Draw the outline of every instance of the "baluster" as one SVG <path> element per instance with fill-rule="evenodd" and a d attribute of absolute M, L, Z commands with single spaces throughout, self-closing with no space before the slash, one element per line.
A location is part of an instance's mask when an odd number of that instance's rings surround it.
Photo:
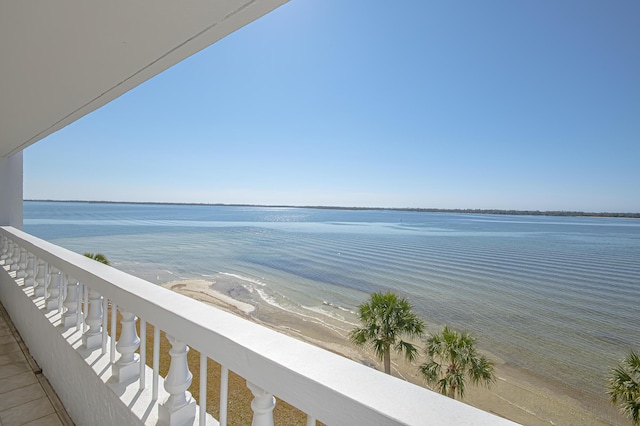
<path fill-rule="evenodd" d="M 219 420 L 220 426 L 227 426 L 227 418 L 228 396 L 228 368 L 221 365 L 220 391 L 220 416 Z"/>
<path fill-rule="evenodd" d="M 108 333 L 108 304 L 109 302 L 107 297 L 103 297 L 102 304 L 102 350 L 101 352 L 103 355 L 106 354 L 107 349 Z"/>
<path fill-rule="evenodd" d="M 65 275 L 66 287 L 66 296 L 63 303 L 65 310 L 64 314 L 62 316 L 62 323 L 63 327 L 70 327 L 77 324 L 78 314 L 77 308 L 78 304 L 78 281 L 67 275 Z"/>
<path fill-rule="evenodd" d="M 86 333 L 88 329 L 88 325 L 86 322 L 86 318 L 89 312 L 89 288 L 85 285 L 83 285 L 82 297 L 82 301 L 84 305 L 84 310 L 82 314 L 82 333 Z M 104 317 L 105 308 L 104 310 L 104 302 L 103 300 L 101 313 Z M 103 331 L 104 329 L 104 320 L 103 318 Z M 105 299 L 107 298 L 102 298 Z"/>
<path fill-rule="evenodd" d="M 153 342 L 154 340 L 153 351 L 153 360 L 152 391 L 152 398 L 155 402 L 158 398 L 158 394 L 159 380 L 158 381 L 159 373 L 159 363 L 160 341 L 160 329 L 154 324 L 154 335 Z"/>
<path fill-rule="evenodd" d="M 200 357 L 200 375 L 199 379 L 200 381 L 199 410 L 200 408 L 199 425 L 202 426 L 206 426 L 207 412 L 206 414 L 207 406 L 207 356 L 201 352 Z"/>
<path fill-rule="evenodd" d="M 8 264 L 7 260 L 11 257 L 10 256 L 12 247 L 12 241 L 7 238 L 3 236 L 2 237 L 2 247 L 0 257 L 0 262 L 1 262 L 3 266 Z"/>
<path fill-rule="evenodd" d="M 58 304 L 58 312 L 62 313 L 63 311 L 63 303 L 64 299 L 66 296 L 67 284 L 66 275 L 61 272 L 63 271 L 60 271 L 60 283 L 59 287 Z"/>
<path fill-rule="evenodd" d="M 316 419 L 314 417 L 307 415 L 307 420 L 306 425 L 309 426 L 316 426 Z"/>
<path fill-rule="evenodd" d="M 132 313 L 120 309 L 122 317 L 121 322 L 121 329 L 120 338 L 117 343 L 116 348 L 120 354 L 120 358 L 113 366 L 112 371 L 118 383 L 128 381 L 139 374 L 139 368 L 140 356 L 135 352 L 141 342 L 136 331 L 136 316 Z"/>
<path fill-rule="evenodd" d="M 18 262 L 17 266 L 18 268 L 16 272 L 16 279 L 21 278 L 25 279 L 27 272 L 27 259 L 28 253 L 26 249 L 22 248 L 21 248 Z M 24 280 L 23 283 L 24 285 Z"/>
<path fill-rule="evenodd" d="M 140 363 L 140 370 L 139 385 L 140 389 L 144 389 L 146 386 L 146 326 L 146 322 L 140 318 L 140 350 L 139 350 L 141 362 Z"/>
<path fill-rule="evenodd" d="M 85 316 L 85 311 L 88 311 L 88 304 L 83 304 L 83 299 L 85 295 L 86 291 L 86 286 L 83 284 L 78 284 L 77 310 L 76 330 L 82 333 L 86 333 L 86 325 L 84 324 Z"/>
<path fill-rule="evenodd" d="M 112 365 L 115 361 L 116 345 L 116 336 L 117 328 L 116 330 L 117 308 L 117 304 L 112 301 L 111 305 L 110 338 L 110 362 Z"/>
<path fill-rule="evenodd" d="M 46 303 L 45 305 L 48 313 L 54 309 L 58 308 L 58 298 L 60 290 L 60 273 L 55 267 L 51 266 L 48 281 Z"/>
<path fill-rule="evenodd" d="M 192 381 L 192 375 L 188 368 L 187 360 L 188 346 L 184 343 L 168 335 L 166 335 L 173 348 L 169 351 L 171 358 L 169 371 L 164 383 L 165 390 L 169 393 L 169 397 L 164 403 L 159 406 L 159 419 L 162 424 L 173 426 L 183 425 L 188 423 L 192 424 L 195 419 L 196 403 L 189 392 L 187 391 Z"/>
<path fill-rule="evenodd" d="M 254 398 L 251 403 L 251 407 L 254 413 L 252 426 L 274 426 L 273 417 L 273 412 L 276 402 L 275 397 L 270 393 L 252 383 L 247 381 L 247 386 L 253 394 Z"/>
<path fill-rule="evenodd" d="M 11 260 L 11 264 L 10 271 L 18 271 L 19 267 L 18 263 L 20 259 L 21 252 L 21 248 L 18 244 L 14 243 L 13 248 L 13 252 Z"/>
<path fill-rule="evenodd" d="M 26 270 L 26 274 L 24 278 L 24 283 L 25 287 L 33 287 L 35 283 L 36 267 L 36 259 L 34 255 L 30 253 L 27 254 Z"/>
<path fill-rule="evenodd" d="M 86 319 L 86 323 L 89 327 L 83 335 L 82 339 L 83 345 L 86 349 L 91 350 L 100 346 L 102 342 L 102 332 L 103 316 L 105 313 L 103 312 L 102 297 L 98 292 L 92 289 L 89 289 L 89 294 L 88 313 Z"/>
<path fill-rule="evenodd" d="M 34 297 L 43 297 L 44 295 L 46 281 L 47 277 L 47 273 L 48 265 L 44 260 L 38 258 L 37 264 L 35 281 L 34 286 Z"/>

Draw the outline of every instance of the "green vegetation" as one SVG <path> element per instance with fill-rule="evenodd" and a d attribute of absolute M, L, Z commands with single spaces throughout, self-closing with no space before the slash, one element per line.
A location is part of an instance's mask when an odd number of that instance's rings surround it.
<path fill-rule="evenodd" d="M 380 292 L 371 294 L 369 301 L 360 305 L 358 315 L 362 326 L 351 331 L 349 336 L 352 342 L 359 346 L 369 344 L 379 359 L 384 361 L 384 367 L 385 373 L 390 374 L 390 353 L 392 349 L 397 352 L 403 353 L 408 361 L 413 361 L 416 357 L 418 350 L 415 345 L 402 339 L 402 337 L 417 338 L 423 334 L 424 322 L 413 313 L 410 303 L 405 299 L 390 292 L 385 293 Z"/>
<path fill-rule="evenodd" d="M 485 357 L 478 354 L 476 348 L 476 339 L 466 332 L 459 333 L 445 326 L 442 332 L 429 336 L 426 341 L 426 351 L 427 361 L 419 367 L 420 371 L 429 385 L 436 387 L 441 394 L 454 398 L 458 397 L 463 399 L 465 391 L 465 382 L 468 377 L 474 385 L 481 384 L 489 386 L 495 381 L 493 364 Z"/>
<path fill-rule="evenodd" d="M 489 386 L 495 381 L 494 366 L 486 357 L 477 353 L 476 339 L 466 332 L 458 332 L 446 326 L 441 332 L 427 337 L 425 344 L 426 362 L 418 367 L 429 387 L 433 387 L 441 393 L 452 398 L 463 399 L 468 379 L 473 385 L 481 384 Z M 368 301 L 359 306 L 358 315 L 361 325 L 352 330 L 349 335 L 351 341 L 359 346 L 369 345 L 379 360 L 383 360 L 385 373 L 390 374 L 390 354 L 392 350 L 403 353 L 408 361 L 416 360 L 418 349 L 413 343 L 402 340 L 403 335 L 412 338 L 420 338 L 423 334 L 425 323 L 411 311 L 411 304 L 406 300 L 390 292 L 384 293 L 372 293 Z"/>
<path fill-rule="evenodd" d="M 612 369 L 607 389 L 611 402 L 615 404 L 619 404 L 620 409 L 629 417 L 634 424 L 640 423 L 640 356 L 632 350 L 618 365 L 616 368 Z"/>
<path fill-rule="evenodd" d="M 84 253 L 84 256 L 95 260 L 106 265 L 110 265 L 110 263 L 108 259 L 103 254 L 99 253 Z"/>

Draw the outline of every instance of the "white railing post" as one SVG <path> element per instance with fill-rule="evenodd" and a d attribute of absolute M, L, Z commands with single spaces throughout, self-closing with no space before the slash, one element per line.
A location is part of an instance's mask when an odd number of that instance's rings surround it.
<path fill-rule="evenodd" d="M 16 265 L 17 269 L 16 270 L 16 279 L 20 278 L 24 278 L 26 276 L 27 258 L 27 253 L 26 249 L 20 248 L 19 253 L 19 259 Z"/>
<path fill-rule="evenodd" d="M 102 340 L 102 333 L 103 315 L 107 315 L 103 311 L 102 300 L 102 296 L 96 291 L 89 289 L 89 294 L 88 313 L 85 321 L 89 328 L 83 334 L 82 339 L 83 345 L 86 349 L 91 350 L 101 346 Z M 84 310 L 88 310 L 86 306 Z"/>
<path fill-rule="evenodd" d="M 70 327 L 77 324 L 78 313 L 77 309 L 78 305 L 77 298 L 78 300 L 78 281 L 67 275 L 66 274 L 67 289 L 65 298 L 63 304 L 66 309 L 62 317 L 62 323 L 63 327 Z"/>
<path fill-rule="evenodd" d="M 13 251 L 13 241 L 3 236 L 3 242 L 2 253 L 0 256 L 0 262 L 2 262 L 3 267 L 6 266 L 10 265 L 12 255 Z"/>
<path fill-rule="evenodd" d="M 227 426 L 227 418 L 228 396 L 228 368 L 221 365 L 220 391 L 220 411 L 219 420 L 220 426 Z"/>
<path fill-rule="evenodd" d="M 133 378 L 137 378 L 140 370 L 139 364 L 140 360 L 140 356 L 135 352 L 139 345 L 140 341 L 136 329 L 136 317 L 133 313 L 120 309 L 122 317 L 121 322 L 121 329 L 120 338 L 117 343 L 116 348 L 120 356 L 117 362 L 113 366 L 112 371 L 118 383 L 126 382 Z"/>
<path fill-rule="evenodd" d="M 11 262 L 10 271 L 17 271 L 19 267 L 18 264 L 20 258 L 21 250 L 20 246 L 14 242 L 13 247 L 13 252 L 11 258 Z"/>
<path fill-rule="evenodd" d="M 274 426 L 273 417 L 273 409 L 275 408 L 276 402 L 275 397 L 270 393 L 248 381 L 246 381 L 247 386 L 251 391 L 254 396 L 254 398 L 251 403 L 251 407 L 254 413 L 253 417 L 252 426 Z"/>
<path fill-rule="evenodd" d="M 139 385 L 140 389 L 144 389 L 146 386 L 146 322 L 140 318 L 140 351 L 139 349 L 140 357 L 140 370 Z"/>
<path fill-rule="evenodd" d="M 200 378 L 199 376 L 200 384 L 199 407 L 200 411 L 199 426 L 206 426 L 207 412 L 206 414 L 207 406 L 207 357 L 203 352 L 200 355 Z"/>
<path fill-rule="evenodd" d="M 44 296 L 44 293 L 47 276 L 47 269 L 48 265 L 43 259 L 38 259 L 37 262 L 36 274 L 34 286 L 34 294 L 33 294 L 35 298 Z"/>
<path fill-rule="evenodd" d="M 60 273 L 55 267 L 51 266 L 49 271 L 47 291 L 46 304 L 46 310 L 49 312 L 53 310 L 58 308 L 58 299 L 60 288 Z"/>
<path fill-rule="evenodd" d="M 196 405 L 195 401 L 187 390 L 192 382 L 192 375 L 188 368 L 187 360 L 188 346 L 184 343 L 170 336 L 166 335 L 173 348 L 169 351 L 171 358 L 170 368 L 164 383 L 165 390 L 170 394 L 165 402 L 159 406 L 159 419 L 161 424 L 166 425 L 175 426 L 187 424 L 192 424 L 195 419 Z"/>
<path fill-rule="evenodd" d="M 155 402 L 158 398 L 159 378 L 159 363 L 160 341 L 160 329 L 154 324 L 153 351 L 152 355 L 153 357 L 153 363 L 152 367 L 153 371 L 152 378 L 152 398 Z"/>
<path fill-rule="evenodd" d="M 111 309 L 110 332 L 110 363 L 115 363 L 116 345 L 116 336 L 117 328 L 116 330 L 117 309 L 117 305 L 112 299 L 111 304 Z"/>
<path fill-rule="evenodd" d="M 27 287 L 32 287 L 35 285 L 36 265 L 36 259 L 34 255 L 28 252 L 27 257 L 26 270 L 26 274 L 24 280 L 24 285 Z"/>
<path fill-rule="evenodd" d="M 102 333 L 102 355 L 106 354 L 107 349 L 108 335 L 108 305 L 109 301 L 108 301 L 107 297 L 103 297 L 102 302 Z M 88 323 L 84 322 L 88 325 Z"/>
<path fill-rule="evenodd" d="M 63 271 L 60 271 L 60 281 L 58 299 L 58 308 L 57 308 L 59 313 L 62 313 L 64 307 L 63 302 L 66 295 L 67 283 L 66 279 L 66 275 L 61 272 Z"/>

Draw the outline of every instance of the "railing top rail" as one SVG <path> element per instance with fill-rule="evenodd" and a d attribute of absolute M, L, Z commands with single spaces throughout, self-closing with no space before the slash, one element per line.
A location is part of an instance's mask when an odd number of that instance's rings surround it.
<path fill-rule="evenodd" d="M 46 262 L 90 287 L 123 307 L 198 350 L 258 386 L 270 392 L 303 411 L 328 424 L 396 424 L 419 425 L 431 424 L 484 425 L 513 424 L 506 420 L 423 388 L 378 372 L 368 367 L 267 328 L 110 267 L 11 227 L 2 226 L 0 232 Z"/>

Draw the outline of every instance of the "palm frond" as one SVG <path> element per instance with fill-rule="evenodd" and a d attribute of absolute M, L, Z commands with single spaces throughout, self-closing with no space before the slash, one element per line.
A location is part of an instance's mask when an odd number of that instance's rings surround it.
<path fill-rule="evenodd" d="M 95 260 L 106 265 L 110 265 L 110 261 L 106 258 L 106 256 L 100 253 L 84 253 L 84 256 Z"/>

